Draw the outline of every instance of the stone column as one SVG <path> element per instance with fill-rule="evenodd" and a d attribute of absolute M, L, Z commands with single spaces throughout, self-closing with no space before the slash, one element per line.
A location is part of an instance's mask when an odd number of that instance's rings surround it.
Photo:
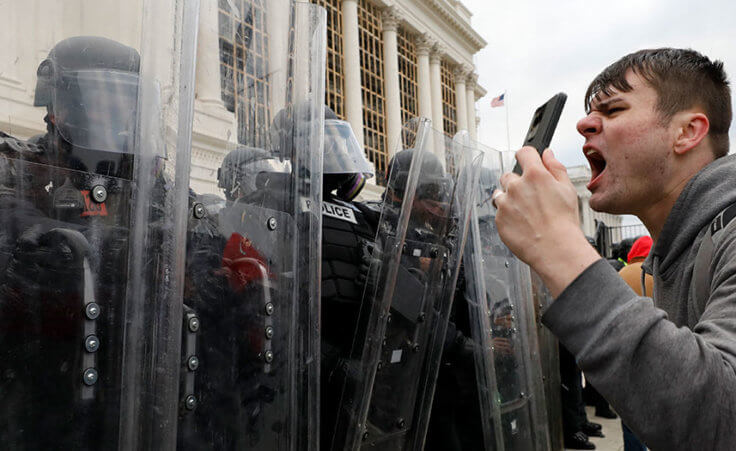
<path fill-rule="evenodd" d="M 477 82 L 478 75 L 476 73 L 472 73 L 467 77 L 466 92 L 466 97 L 467 115 L 469 135 L 473 141 L 477 141 L 477 121 L 475 105 L 475 89 Z"/>
<path fill-rule="evenodd" d="M 288 11 L 292 8 L 288 0 L 270 0 L 265 3 L 265 12 L 266 28 L 269 34 L 268 45 L 268 63 L 269 73 L 268 77 L 269 83 L 269 102 L 271 114 L 275 115 L 284 108 L 287 97 L 288 74 L 290 61 L 288 56 L 290 19 Z"/>
<path fill-rule="evenodd" d="M 457 131 L 465 130 L 469 131 L 469 123 L 467 119 L 467 110 L 466 77 L 470 71 L 468 67 L 464 65 L 458 65 L 454 71 L 455 94 L 456 100 L 456 111 Z"/>
<path fill-rule="evenodd" d="M 432 109 L 432 99 L 430 77 L 430 67 L 429 56 L 430 50 L 434 43 L 426 33 L 418 38 L 416 42 L 417 66 L 418 102 L 418 116 L 433 120 Z"/>
<path fill-rule="evenodd" d="M 357 0 L 342 0 L 342 18 L 344 61 L 345 101 L 345 109 L 347 118 L 360 144 L 364 145 L 363 120 L 363 114 L 359 41 L 358 7 Z"/>
<path fill-rule="evenodd" d="M 439 131 L 443 131 L 442 91 L 441 76 L 441 70 L 440 65 L 443 53 L 444 53 L 442 48 L 439 44 L 435 44 L 430 54 L 430 77 L 432 108 L 432 114 L 433 128 Z"/>
<path fill-rule="evenodd" d="M 197 100 L 204 106 L 212 108 L 222 107 L 221 87 L 220 82 L 219 35 L 218 8 L 216 1 L 201 1 L 200 8 L 199 31 L 197 49 L 196 82 L 195 92 Z"/>
<path fill-rule="evenodd" d="M 390 158 L 400 144 L 402 123 L 401 122 L 400 88 L 399 81 L 398 55 L 397 40 L 397 31 L 400 20 L 395 7 L 390 7 L 383 11 L 382 18 L 383 44 L 384 68 L 384 84 L 386 104 L 386 123 L 388 143 L 388 154 Z"/>

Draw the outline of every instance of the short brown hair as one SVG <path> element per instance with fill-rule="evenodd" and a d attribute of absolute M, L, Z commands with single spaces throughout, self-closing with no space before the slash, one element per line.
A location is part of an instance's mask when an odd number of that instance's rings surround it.
<path fill-rule="evenodd" d="M 663 122 L 667 122 L 678 112 L 697 106 L 703 109 L 710 122 L 709 136 L 711 140 L 715 159 L 725 155 L 729 152 L 729 138 L 728 133 L 732 117 L 730 86 L 721 61 L 712 61 L 707 57 L 691 49 L 658 48 L 642 50 L 626 55 L 602 71 L 590 84 L 585 95 L 585 112 L 590 112 L 590 102 L 601 93 L 607 96 L 612 95 L 612 89 L 622 92 L 628 92 L 633 89 L 626 79 L 626 74 L 629 69 L 647 81 L 657 94 L 658 100 L 655 109 L 661 114 Z"/>

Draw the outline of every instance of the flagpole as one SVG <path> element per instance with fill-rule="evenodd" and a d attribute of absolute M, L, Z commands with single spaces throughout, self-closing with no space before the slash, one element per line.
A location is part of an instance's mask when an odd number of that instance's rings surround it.
<path fill-rule="evenodd" d="M 510 146 L 510 139 L 509 124 L 509 120 L 508 109 L 509 109 L 507 92 L 505 90 L 504 93 L 504 108 L 506 111 L 506 117 L 507 139 L 507 150 L 511 151 Z"/>

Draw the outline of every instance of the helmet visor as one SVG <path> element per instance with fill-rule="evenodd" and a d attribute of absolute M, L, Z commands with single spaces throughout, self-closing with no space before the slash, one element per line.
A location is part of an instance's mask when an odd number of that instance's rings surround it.
<path fill-rule="evenodd" d="M 104 70 L 64 71 L 55 87 L 52 108 L 56 128 L 63 139 L 77 147 L 96 150 L 124 153 L 132 153 L 137 117 L 137 103 L 139 80 L 138 75 L 127 72 Z"/>
<path fill-rule="evenodd" d="M 358 173 L 373 177 L 374 171 L 372 164 L 368 162 L 364 155 L 360 145 L 348 122 L 340 120 L 325 120 L 324 153 L 323 174 L 348 174 Z"/>

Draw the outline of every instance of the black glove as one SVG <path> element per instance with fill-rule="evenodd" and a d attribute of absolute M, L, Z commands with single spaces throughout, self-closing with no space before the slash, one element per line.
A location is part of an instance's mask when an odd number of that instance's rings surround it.
<path fill-rule="evenodd" d="M 46 232 L 42 232 L 40 227 L 33 227 L 22 234 L 18 241 L 9 270 L 25 273 L 27 277 L 38 283 L 42 281 L 48 281 L 64 282 L 65 278 L 72 274 L 78 274 L 83 268 L 83 261 L 89 254 L 91 246 L 86 238 L 78 231 L 62 228 L 55 228 Z"/>
<path fill-rule="evenodd" d="M 369 293 L 373 294 L 378 287 L 378 281 L 382 268 L 382 253 L 380 248 L 372 241 L 362 241 L 360 253 L 361 260 L 356 280 L 359 285 L 364 285 Z"/>

